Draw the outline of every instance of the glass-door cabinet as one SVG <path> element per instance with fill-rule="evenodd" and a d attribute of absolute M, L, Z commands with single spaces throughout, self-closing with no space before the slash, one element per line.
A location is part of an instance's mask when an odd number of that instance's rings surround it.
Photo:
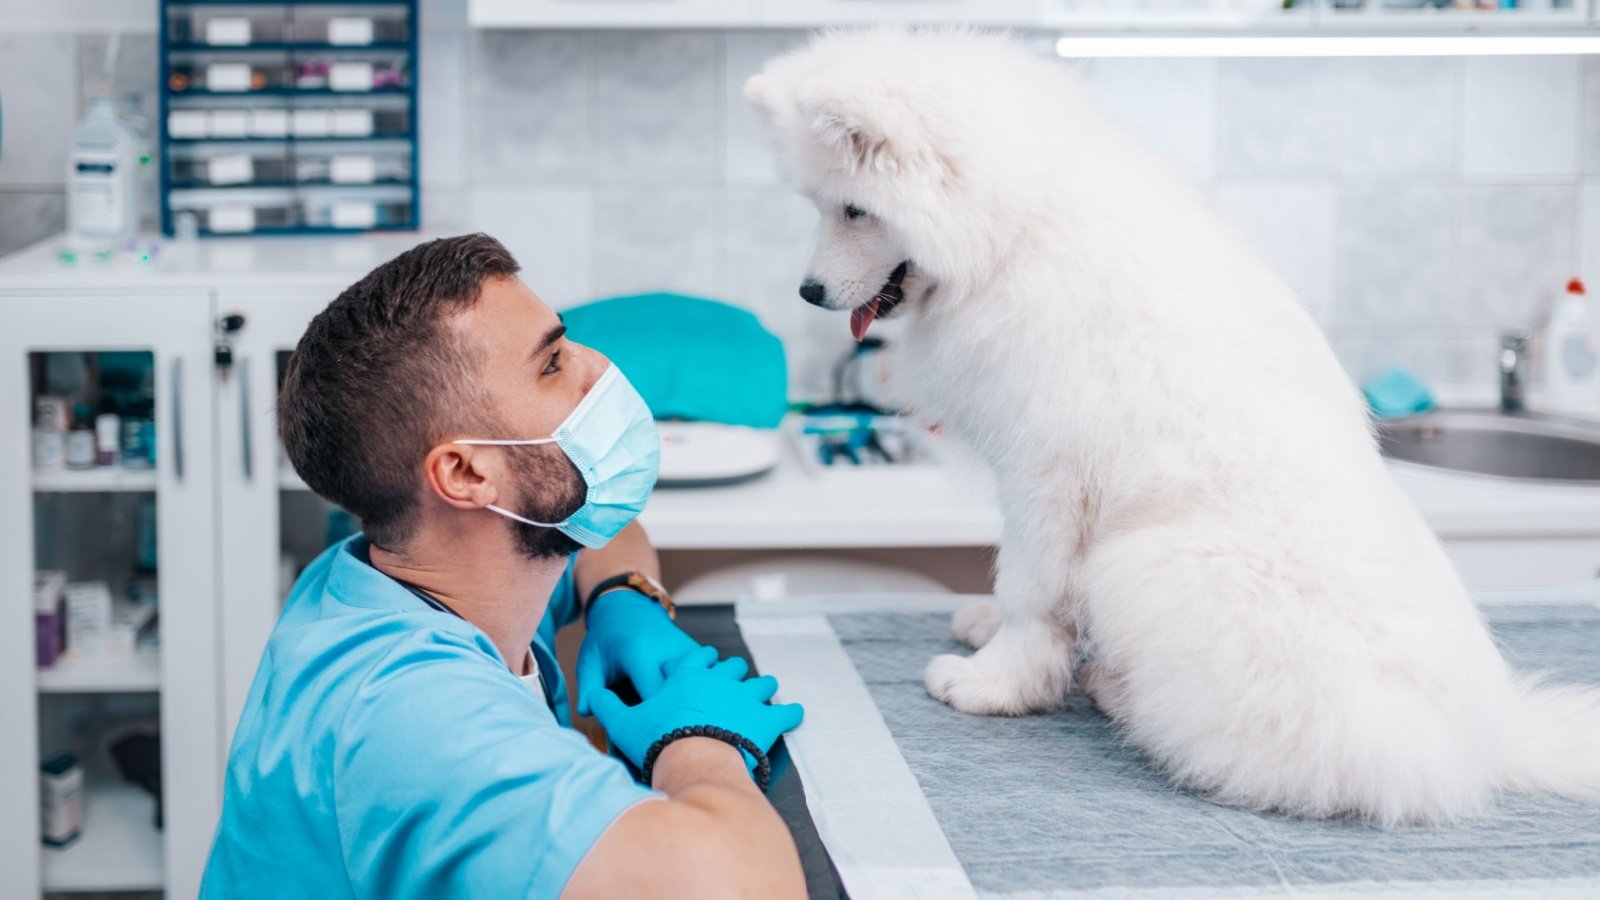
<path fill-rule="evenodd" d="M 313 495 L 296 475 L 283 454 L 276 427 L 276 401 L 288 360 L 309 322 L 353 279 L 345 278 L 290 288 L 221 290 L 217 296 L 218 322 L 232 362 L 230 371 L 219 375 L 217 395 L 219 514 L 225 527 L 219 529 L 220 553 L 222 723 L 224 744 L 230 742 L 263 648 L 296 576 L 322 550 L 360 527 L 350 515 Z"/>
<path fill-rule="evenodd" d="M 0 653 L 0 707 L 4 712 L 4 739 L 0 741 L 0 881 L 8 898 L 86 894 L 195 896 L 219 809 L 221 779 L 213 502 L 211 296 L 199 290 L 187 294 L 120 292 L 0 295 L 0 426 L 14 435 L 0 442 L 0 575 L 4 580 Z"/>

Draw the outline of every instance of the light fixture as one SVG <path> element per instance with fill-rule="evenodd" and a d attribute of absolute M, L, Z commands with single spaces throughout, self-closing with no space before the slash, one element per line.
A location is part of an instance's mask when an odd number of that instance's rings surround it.
<path fill-rule="evenodd" d="M 1392 36 L 1384 35 L 1264 36 L 1195 36 L 1062 36 L 1056 43 L 1056 53 L 1063 58 L 1192 57 L 1315 57 L 1579 55 L 1600 54 L 1600 35 L 1479 35 Z"/>

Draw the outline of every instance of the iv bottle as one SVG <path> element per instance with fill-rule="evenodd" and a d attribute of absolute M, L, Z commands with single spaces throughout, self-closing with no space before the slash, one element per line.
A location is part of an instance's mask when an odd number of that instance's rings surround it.
<path fill-rule="evenodd" d="M 141 163 L 141 142 L 138 134 L 118 117 L 113 99 L 97 96 L 91 101 L 88 113 L 73 130 L 67 172 L 69 241 L 77 249 L 110 249 L 135 236 L 139 223 L 139 170 Z"/>

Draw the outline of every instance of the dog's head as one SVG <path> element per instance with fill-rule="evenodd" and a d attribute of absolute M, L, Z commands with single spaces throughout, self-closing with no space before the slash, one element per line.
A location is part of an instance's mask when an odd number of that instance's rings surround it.
<path fill-rule="evenodd" d="M 1006 157 L 1029 128 L 1015 87 L 1031 75 L 1050 82 L 1060 75 L 1033 54 L 1000 37 L 945 30 L 923 32 L 879 29 L 819 35 L 803 48 L 772 60 L 745 84 L 745 95 L 766 120 L 790 180 L 816 204 L 822 216 L 814 255 L 799 294 L 808 302 L 834 310 L 851 310 L 852 333 L 860 339 L 873 320 L 909 310 L 927 312 L 934 303 L 956 302 L 982 284 L 1023 225 L 1016 196 L 1024 180 Z"/>

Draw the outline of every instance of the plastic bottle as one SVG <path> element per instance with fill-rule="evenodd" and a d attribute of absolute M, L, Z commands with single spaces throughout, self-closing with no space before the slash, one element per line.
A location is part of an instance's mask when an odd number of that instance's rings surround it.
<path fill-rule="evenodd" d="M 114 101 L 108 97 L 97 97 L 90 101 L 89 112 L 73 130 L 67 170 L 69 241 L 77 249 L 109 250 L 134 237 L 140 220 L 139 201 L 139 170 L 142 162 L 141 141 L 136 131 L 118 117 Z"/>
<path fill-rule="evenodd" d="M 1548 401 L 1553 408 L 1569 411 L 1600 410 L 1600 332 L 1600 321 L 1590 307 L 1582 281 L 1575 278 L 1568 282 L 1565 292 L 1554 305 L 1546 330 L 1545 350 L 1543 359 Z"/>

